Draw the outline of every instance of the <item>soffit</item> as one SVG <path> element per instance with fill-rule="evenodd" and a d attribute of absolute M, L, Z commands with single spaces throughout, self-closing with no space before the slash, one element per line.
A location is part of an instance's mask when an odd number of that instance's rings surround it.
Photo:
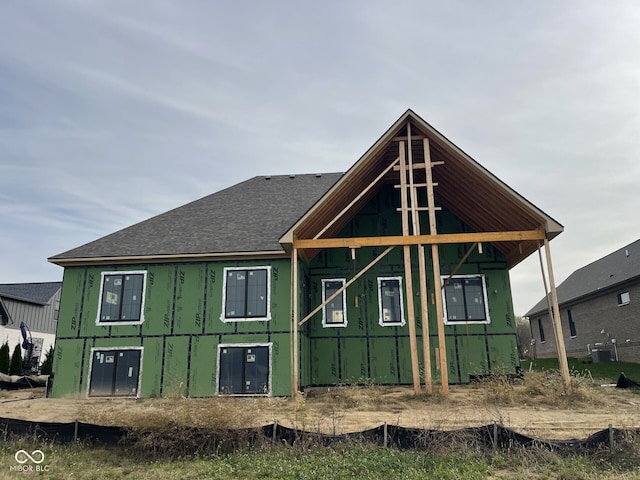
<path fill-rule="evenodd" d="M 408 110 L 390 128 L 295 226 L 281 239 L 285 243 L 293 238 L 304 239 L 314 238 L 359 195 L 361 196 L 335 223 L 317 238 L 333 238 L 379 190 L 386 183 L 399 184 L 399 173 L 393 169 L 385 175 L 366 193 L 362 194 L 387 167 L 399 157 L 399 141 L 407 141 L 407 124 L 411 126 L 411 156 L 414 164 L 424 163 L 423 137 L 428 139 L 431 162 L 445 162 L 433 167 L 435 205 L 449 210 L 476 232 L 499 232 L 544 229 L 549 240 L 562 232 L 564 227 L 525 199 L 472 159 L 412 111 Z M 539 248 L 536 241 L 496 242 L 495 247 L 506 255 L 509 268 L 515 265 Z M 424 169 L 416 169 L 413 183 L 425 182 Z M 428 225 L 422 225 L 422 233 L 428 233 Z"/>

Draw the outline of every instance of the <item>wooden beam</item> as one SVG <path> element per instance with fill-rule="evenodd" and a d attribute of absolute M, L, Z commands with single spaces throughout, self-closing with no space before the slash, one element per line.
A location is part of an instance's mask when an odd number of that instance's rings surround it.
<path fill-rule="evenodd" d="M 371 262 L 359 272 L 349 281 L 330 296 L 322 303 L 300 321 L 298 325 L 303 325 L 307 321 L 321 309 L 330 302 L 341 293 L 367 271 L 371 268 L 392 250 L 396 246 L 389 246 L 386 250 L 379 255 Z"/>
<path fill-rule="evenodd" d="M 421 389 L 417 348 L 417 342 L 415 324 L 415 310 L 413 294 L 411 258 L 411 245 L 403 245 L 405 286 L 407 307 L 407 321 L 409 333 L 410 349 L 410 354 L 414 393 L 419 394 Z M 405 155 L 404 142 L 399 142 L 401 198 L 402 230 L 403 236 L 409 235 L 409 208 L 407 194 L 407 188 L 410 192 L 411 209 L 413 208 L 415 194 L 412 183 L 413 175 L 412 171 L 411 144 L 409 139 L 407 160 L 410 181 L 407 186 L 407 166 L 405 162 Z M 415 234 L 415 215 L 412 213 L 412 220 Z M 410 138 L 410 123 L 407 124 L 408 135 Z"/>
<path fill-rule="evenodd" d="M 461 233 L 418 235 L 338 238 L 316 239 L 294 239 L 293 248 L 306 249 L 341 248 L 376 246 L 384 246 L 450 244 L 488 242 L 508 242 L 528 240 L 542 240 L 546 239 L 544 230 L 531 230 L 529 231 L 485 232 L 469 233 Z"/>
<path fill-rule="evenodd" d="M 299 331 L 297 319 L 298 315 L 298 260 L 297 249 L 293 247 L 291 257 L 292 296 L 291 341 L 291 378 L 292 398 L 294 401 L 299 393 L 299 346 L 298 337 Z"/>
<path fill-rule="evenodd" d="M 553 316 L 552 321 L 554 326 L 559 364 L 561 373 L 563 379 L 565 395 L 571 393 L 571 378 L 569 372 L 563 333 L 560 318 L 560 314 L 556 289 L 555 284 L 550 251 L 549 242 L 545 237 L 544 241 L 547 264 L 547 271 L 549 279 L 549 284 L 551 295 L 551 301 L 553 309 Z"/>
<path fill-rule="evenodd" d="M 413 169 L 417 169 L 426 168 L 426 163 L 417 163 L 413 164 Z M 433 162 L 430 162 L 431 167 L 432 166 L 442 165 L 446 162 L 442 161 L 437 161 Z M 399 166 L 393 167 L 395 171 L 399 170 Z M 427 140 L 429 139 L 424 139 Z"/>
<path fill-rule="evenodd" d="M 448 375 L 448 365 L 446 351 L 446 342 L 444 330 L 444 314 L 442 294 L 443 289 L 440 279 L 440 273 L 439 252 L 438 243 L 431 243 L 432 255 L 432 263 L 434 279 L 435 298 L 436 308 L 436 320 L 439 346 L 441 381 L 442 394 L 446 396 L 449 392 Z M 427 190 L 427 205 L 433 209 L 429 209 L 429 217 L 430 231 L 431 235 L 437 235 L 437 228 L 435 210 L 435 199 L 433 190 L 432 165 L 430 154 L 429 140 L 426 137 L 423 141 Z"/>
<path fill-rule="evenodd" d="M 468 250 L 463 257 L 454 268 L 449 275 L 444 281 L 442 285 L 443 289 L 448 284 L 451 279 L 457 272 L 471 254 L 477 245 L 480 251 L 480 243 L 474 243 Z"/>
<path fill-rule="evenodd" d="M 317 239 L 324 233 L 339 219 L 377 183 L 381 179 L 395 166 L 396 166 L 400 158 L 397 158 L 381 173 L 363 190 L 342 210 L 321 230 L 316 234 L 314 238 Z"/>

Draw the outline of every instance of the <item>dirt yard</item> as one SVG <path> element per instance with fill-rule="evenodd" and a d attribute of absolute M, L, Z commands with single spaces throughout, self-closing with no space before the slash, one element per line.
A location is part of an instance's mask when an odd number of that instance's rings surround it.
<path fill-rule="evenodd" d="M 343 433 L 364 430 L 386 423 L 408 427 L 448 430 L 489 424 L 495 422 L 536 438 L 555 439 L 580 439 L 611 425 L 617 428 L 640 428 L 640 393 L 596 384 L 576 384 L 571 395 L 567 397 L 553 380 L 539 377 L 525 380 L 520 386 L 500 381 L 461 386 L 452 386 L 448 396 L 420 394 L 416 396 L 409 388 L 365 387 L 350 387 L 310 392 L 295 401 L 281 398 L 223 398 L 201 399 L 180 398 L 135 400 L 131 399 L 44 399 L 44 389 L 37 389 L 0 392 L 0 417 L 46 422 L 71 422 L 76 420 L 107 425 L 123 425 L 139 422 L 142 417 L 154 416 L 156 422 L 163 419 L 202 425 L 212 421 L 236 421 L 232 425 L 267 424 L 276 421 L 281 425 L 326 433 Z"/>

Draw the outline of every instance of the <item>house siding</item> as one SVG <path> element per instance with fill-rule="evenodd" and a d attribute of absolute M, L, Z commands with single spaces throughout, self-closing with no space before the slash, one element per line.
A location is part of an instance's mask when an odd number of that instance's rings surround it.
<path fill-rule="evenodd" d="M 616 286 L 598 294 L 577 302 L 560 305 L 560 314 L 567 355 L 574 357 L 583 357 L 591 354 L 591 350 L 596 348 L 610 350 L 613 359 L 617 348 L 619 361 L 640 362 L 640 280 L 636 280 Z M 534 354 L 540 358 L 557 357 L 556 342 L 549 316 L 547 313 L 540 315 L 534 315 L 530 317 L 534 342 Z M 618 294 L 629 291 L 630 304 L 622 306 L 618 306 Z M 567 310 L 571 310 L 576 330 L 575 338 L 570 336 L 569 322 Z M 537 326 L 538 319 L 542 320 L 546 341 L 541 343 Z M 616 344 L 615 349 L 612 342 L 615 338 Z"/>
<path fill-rule="evenodd" d="M 291 264 L 290 259 L 177 263 L 88 267 L 65 268 L 54 370 L 53 396 L 87 395 L 93 348 L 143 348 L 139 397 L 178 395 L 201 397 L 217 395 L 218 368 L 217 355 L 218 345 L 271 345 L 271 395 L 286 396 L 291 395 L 291 359 L 290 338 L 291 306 Z M 320 311 L 300 328 L 300 387 L 306 387 L 366 382 L 396 385 L 412 384 L 412 371 L 408 325 L 384 326 L 379 325 L 378 277 L 401 277 L 405 315 L 407 308 L 402 247 L 398 247 L 347 289 L 347 326 L 343 328 L 323 328 Z M 481 274 L 485 276 L 490 323 L 445 325 L 447 366 L 450 383 L 466 383 L 473 376 L 494 373 L 515 373 L 519 363 L 508 269 L 503 255 L 490 244 L 485 244 L 482 255 L 475 250 L 456 273 L 460 275 Z M 270 266 L 270 321 L 222 321 L 224 267 L 254 267 Z M 299 261 L 298 305 L 301 318 L 322 302 L 322 278 L 350 278 L 383 251 L 374 247 L 357 248 L 355 266 L 349 249 L 323 249 L 308 263 Z M 102 272 L 147 271 L 143 321 L 140 325 L 97 325 Z M 349 223 L 338 236 L 398 235 L 401 231 L 398 192 L 390 186 L 384 188 Z M 438 346 L 435 292 L 429 247 L 426 251 L 428 278 L 430 348 L 434 383 L 440 379 L 436 353 Z M 440 250 L 441 274 L 449 275 L 472 245 L 441 245 Z M 445 233 L 471 230 L 450 212 L 443 210 L 438 215 L 438 231 Z M 420 307 L 417 301 L 415 311 L 419 361 L 423 369 Z M 416 246 L 412 250 L 412 279 L 416 296 L 420 293 Z M 427 225 L 426 215 L 419 220 Z"/>
<path fill-rule="evenodd" d="M 59 288 L 46 305 L 41 305 L 20 300 L 4 297 L 2 301 L 12 321 L 0 327 L 0 340 L 2 343 L 7 342 L 12 352 L 16 345 L 21 345 L 23 341 L 20 325 L 22 321 L 26 324 L 34 342 L 38 339 L 42 339 L 42 345 L 39 358 L 39 362 L 43 362 L 44 356 L 55 344 L 56 318 L 56 308 L 61 297 L 61 291 Z"/>
<path fill-rule="evenodd" d="M 302 337 L 310 352 L 304 358 L 304 367 L 309 369 L 302 384 L 313 386 L 370 382 L 381 384 L 412 384 L 412 376 L 408 325 L 390 327 L 379 325 L 378 294 L 377 277 L 401 277 L 405 288 L 403 248 L 397 247 L 347 289 L 347 326 L 343 328 L 322 327 L 322 311 L 318 313 L 305 324 Z M 467 383 L 471 376 L 495 373 L 514 373 L 519 365 L 509 276 L 505 261 L 501 254 L 490 245 L 485 245 L 482 254 L 474 252 L 456 274 L 485 274 L 490 318 L 490 324 L 462 324 L 445 326 L 448 371 L 450 383 Z M 323 278 L 350 278 L 380 254 L 383 249 L 363 247 L 356 250 L 355 266 L 349 249 L 329 249 L 319 252 L 309 267 L 311 303 L 315 306 L 321 303 Z M 400 206 L 397 193 L 391 186 L 382 190 L 345 228 L 338 236 L 348 237 L 394 235 L 400 234 L 401 227 L 396 209 Z M 434 380 L 439 378 L 436 359 L 438 345 L 436 311 L 433 299 L 435 294 L 430 248 L 426 248 L 429 329 L 432 372 Z M 439 248 L 442 275 L 450 275 L 471 245 L 444 245 Z M 470 231 L 453 213 L 443 210 L 439 215 L 439 232 Z M 421 310 L 416 300 L 415 313 L 420 369 L 424 368 Z M 412 278 L 414 295 L 419 295 L 419 275 L 417 247 L 412 247 Z M 407 313 L 406 289 L 403 293 L 404 308 Z M 426 214 L 420 223 L 428 224 Z"/>
<path fill-rule="evenodd" d="M 290 363 L 289 340 L 290 318 L 290 260 L 270 260 L 271 272 L 271 319 L 267 321 L 221 322 L 220 318 L 223 308 L 223 272 L 225 267 L 243 267 L 266 266 L 265 262 L 245 261 L 90 267 L 73 267 L 65 269 L 54 366 L 54 381 L 52 395 L 57 397 L 68 394 L 86 395 L 92 347 L 143 347 L 144 352 L 139 397 L 165 396 L 176 394 L 191 396 L 212 396 L 217 394 L 216 357 L 218 344 L 272 344 L 273 395 L 290 395 Z M 98 310 L 101 272 L 147 270 L 147 280 L 143 323 L 139 325 L 96 325 Z"/>

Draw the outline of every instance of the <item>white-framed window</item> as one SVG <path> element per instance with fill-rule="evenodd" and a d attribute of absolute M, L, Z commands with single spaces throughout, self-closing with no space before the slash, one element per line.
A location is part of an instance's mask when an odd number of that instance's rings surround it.
<path fill-rule="evenodd" d="M 270 288 L 271 266 L 262 266 L 258 267 L 224 267 L 223 299 L 223 310 L 221 316 L 222 322 L 251 321 L 266 321 L 271 319 L 270 308 Z"/>
<path fill-rule="evenodd" d="M 134 325 L 143 323 L 147 271 L 114 271 L 114 272 L 101 272 L 100 303 L 96 320 L 96 325 Z"/>
<path fill-rule="evenodd" d="M 92 347 L 88 379 L 87 396 L 92 397 L 139 397 L 141 374 L 143 359 L 143 347 Z"/>
<path fill-rule="evenodd" d="M 630 295 L 628 291 L 620 293 L 617 296 L 618 302 L 618 306 L 622 306 L 627 305 L 630 303 Z"/>
<path fill-rule="evenodd" d="M 405 325 L 405 321 L 402 290 L 402 277 L 378 277 L 379 322 L 380 326 L 401 326 Z"/>
<path fill-rule="evenodd" d="M 347 323 L 346 291 L 343 291 L 323 307 L 322 322 L 323 327 L 346 327 Z M 324 303 L 326 299 L 331 297 L 334 293 L 345 285 L 347 279 L 322 279 L 322 302 Z"/>
<path fill-rule="evenodd" d="M 452 277 L 443 289 L 444 311 L 444 324 L 473 323 L 483 323 L 488 324 L 490 321 L 487 298 L 486 284 L 484 275 L 460 275 Z M 441 276 L 441 282 L 443 283 L 449 276 Z"/>
<path fill-rule="evenodd" d="M 270 396 L 272 391 L 272 343 L 264 343 L 246 344 L 241 343 L 237 344 L 219 344 L 217 358 L 217 395 L 237 395 Z"/>

